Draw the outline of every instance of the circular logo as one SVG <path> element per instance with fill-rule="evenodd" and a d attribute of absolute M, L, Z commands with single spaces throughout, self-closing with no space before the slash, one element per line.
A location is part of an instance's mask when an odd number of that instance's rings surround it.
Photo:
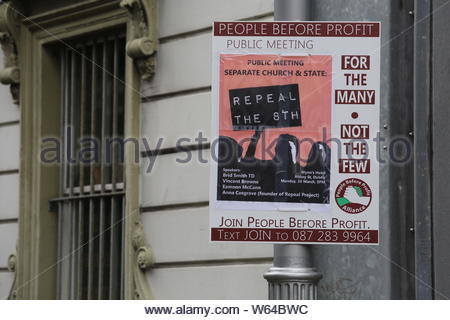
<path fill-rule="evenodd" d="M 371 202 L 372 198 L 372 193 L 370 188 L 367 183 L 362 180 L 354 178 L 350 178 L 341 182 L 336 189 L 335 195 L 335 199 L 340 209 L 347 213 L 352 214 L 357 214 L 362 212 L 367 209 Z"/>

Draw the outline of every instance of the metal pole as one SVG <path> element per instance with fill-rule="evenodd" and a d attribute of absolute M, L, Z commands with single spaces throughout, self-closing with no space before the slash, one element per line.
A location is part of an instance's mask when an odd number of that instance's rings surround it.
<path fill-rule="evenodd" d="M 274 0 L 274 19 L 277 21 L 306 21 L 311 20 L 311 0 Z"/>
<path fill-rule="evenodd" d="M 317 299 L 317 285 L 322 276 L 312 264 L 312 257 L 311 246 L 307 245 L 293 244 L 285 244 L 281 245 L 274 245 L 274 260 L 273 265 L 268 272 L 264 274 L 264 278 L 268 281 L 269 289 L 269 300 L 304 300 Z M 274 0 L 275 20 L 286 21 L 303 21 L 310 20 L 311 16 L 311 12 L 310 0 Z"/>
<path fill-rule="evenodd" d="M 414 202 L 415 224 L 415 271 L 417 278 L 415 283 L 416 299 L 433 299 L 433 279 L 432 216 L 431 203 L 432 199 L 431 188 L 431 149 L 432 145 L 431 138 L 432 131 L 431 126 L 431 74 L 431 26 L 432 4 L 431 0 L 416 0 L 414 4 L 415 11 L 414 16 L 415 21 L 414 34 L 414 137 Z"/>

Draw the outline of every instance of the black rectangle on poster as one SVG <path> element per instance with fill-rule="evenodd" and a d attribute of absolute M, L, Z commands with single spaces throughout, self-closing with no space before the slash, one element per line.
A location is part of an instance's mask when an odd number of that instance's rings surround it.
<path fill-rule="evenodd" d="M 276 128 L 297 127 L 302 125 L 301 116 L 299 90 L 298 84 L 286 84 L 288 85 L 266 86 L 262 87 L 242 88 L 229 90 L 229 95 L 233 130 L 256 130 L 264 128 Z"/>

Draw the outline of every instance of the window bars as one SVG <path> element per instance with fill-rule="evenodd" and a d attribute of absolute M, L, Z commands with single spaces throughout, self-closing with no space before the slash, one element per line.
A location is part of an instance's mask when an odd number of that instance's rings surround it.
<path fill-rule="evenodd" d="M 125 204 L 124 197 L 124 147 L 123 143 L 124 129 L 124 85 L 125 63 L 125 35 L 115 31 L 109 34 L 91 37 L 65 44 L 59 51 L 61 62 L 61 134 L 64 154 L 60 170 L 60 197 L 51 201 L 52 205 L 58 206 L 58 299 L 123 299 L 123 221 Z"/>

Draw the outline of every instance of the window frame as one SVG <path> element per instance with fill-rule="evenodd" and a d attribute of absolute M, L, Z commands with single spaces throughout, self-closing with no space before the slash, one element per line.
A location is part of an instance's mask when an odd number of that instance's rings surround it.
<path fill-rule="evenodd" d="M 59 195 L 59 165 L 46 165 L 39 160 L 42 137 L 60 137 L 60 95 L 53 89 L 60 86 L 59 67 L 48 47 L 60 41 L 85 34 L 104 30 L 122 25 L 126 27 L 127 42 L 133 38 L 131 22 L 127 11 L 119 6 L 119 1 L 92 0 L 23 19 L 20 28 L 20 37 L 17 45 L 19 54 L 19 67 L 21 71 L 20 106 L 21 110 L 21 152 L 20 175 L 20 202 L 17 277 L 15 288 L 15 294 L 18 299 L 55 299 L 57 279 L 57 213 L 51 211 L 48 201 Z M 134 160 L 135 150 L 128 143 L 125 147 L 125 159 L 124 168 L 126 182 L 125 186 L 124 257 L 124 290 L 123 295 L 125 299 L 142 298 L 150 298 L 151 294 L 141 270 L 137 264 L 136 230 L 140 223 L 139 200 L 139 164 Z M 140 77 L 132 59 L 127 56 L 125 66 L 125 137 L 138 139 L 140 135 Z M 142 243 L 143 234 L 137 237 Z"/>

